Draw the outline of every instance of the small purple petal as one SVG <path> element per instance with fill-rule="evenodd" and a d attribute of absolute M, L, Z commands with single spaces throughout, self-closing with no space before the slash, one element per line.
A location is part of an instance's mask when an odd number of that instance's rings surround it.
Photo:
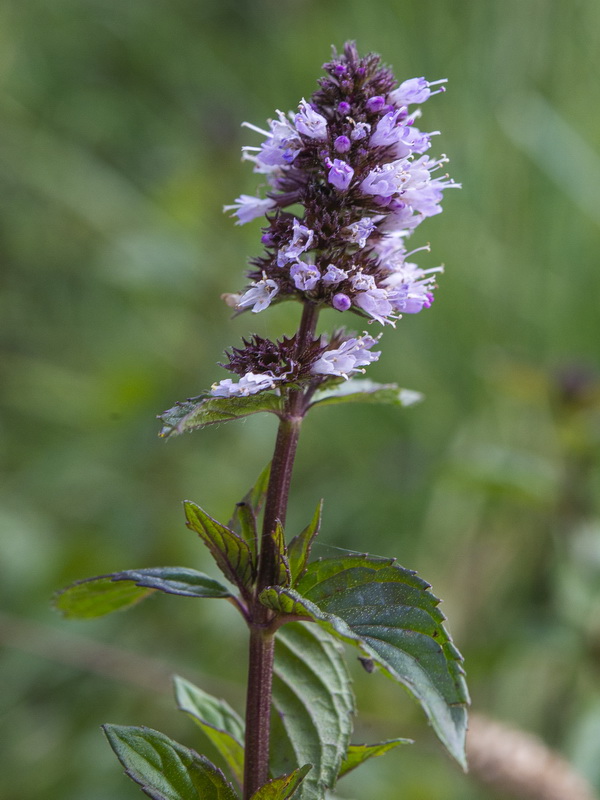
<path fill-rule="evenodd" d="M 375 224 L 372 218 L 368 217 L 365 217 L 360 220 L 349 225 L 348 228 L 350 235 L 350 241 L 358 243 L 360 248 L 364 248 L 366 244 L 366 240 L 375 229 Z"/>
<path fill-rule="evenodd" d="M 347 272 L 339 268 L 333 264 L 329 264 L 327 268 L 325 273 L 322 278 L 323 283 L 332 285 L 339 284 L 348 277 Z"/>
<path fill-rule="evenodd" d="M 222 210 L 227 211 L 232 210 L 238 218 L 238 225 L 243 224 L 263 215 L 268 211 L 275 207 L 275 201 L 269 198 L 263 199 L 256 197 L 243 194 L 235 200 L 234 204 L 225 206 Z"/>
<path fill-rule="evenodd" d="M 445 91 L 445 87 L 441 86 L 435 91 L 431 91 L 430 87 L 445 83 L 447 79 L 443 79 L 432 82 L 427 81 L 424 77 L 410 79 L 405 81 L 396 89 L 390 93 L 389 97 L 395 104 L 404 106 L 412 104 L 419 104 L 424 102 L 432 95 Z"/>
<path fill-rule="evenodd" d="M 314 231 L 300 224 L 298 220 L 294 218 L 293 225 L 293 236 L 287 247 L 280 250 L 277 257 L 277 265 L 281 267 L 285 265 L 286 263 L 295 259 L 302 253 L 309 249 L 314 239 Z"/>
<path fill-rule="evenodd" d="M 290 269 L 290 274 L 297 289 L 304 291 L 310 291 L 316 286 L 320 279 L 320 273 L 317 267 L 303 262 L 296 262 Z"/>
<path fill-rule="evenodd" d="M 351 138 L 354 142 L 362 139 L 366 137 L 372 128 L 368 123 L 360 122 L 355 125 L 355 126 L 351 133 Z"/>
<path fill-rule="evenodd" d="M 313 109 L 307 101 L 303 99 L 299 105 L 300 111 L 295 116 L 295 125 L 299 133 L 312 139 L 323 140 L 327 138 L 327 120 L 320 114 Z"/>
<path fill-rule="evenodd" d="M 328 176 L 328 180 L 334 187 L 340 191 L 346 191 L 351 183 L 354 173 L 354 171 L 350 165 L 339 159 L 334 159 L 329 170 Z"/>

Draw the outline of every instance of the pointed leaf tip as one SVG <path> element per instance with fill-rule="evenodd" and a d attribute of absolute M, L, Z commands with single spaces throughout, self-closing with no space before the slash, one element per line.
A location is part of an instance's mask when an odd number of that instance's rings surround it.
<path fill-rule="evenodd" d="M 254 486 L 246 493 L 241 502 L 237 503 L 232 516 L 227 526 L 246 541 L 251 551 L 253 559 L 257 559 L 258 544 L 257 525 L 257 518 L 260 512 L 266 496 L 270 477 L 271 462 L 263 469 Z"/>
<path fill-rule="evenodd" d="M 253 584 L 255 573 L 255 564 L 249 545 L 237 534 L 226 526 L 209 516 L 201 507 L 190 501 L 184 501 L 184 508 L 188 527 L 197 533 L 209 550 L 215 561 L 228 580 L 239 587 L 242 592 L 247 592 Z"/>
<path fill-rule="evenodd" d="M 318 505 L 312 519 L 306 528 L 299 534 L 290 541 L 288 548 L 288 558 L 292 582 L 293 586 L 300 578 L 304 574 L 314 540 L 319 533 L 321 521 L 323 505 L 323 500 L 321 500 Z"/>
<path fill-rule="evenodd" d="M 342 778 L 351 771 L 357 768 L 368 760 L 375 757 L 379 757 L 400 745 L 409 744 L 413 744 L 412 740 L 404 738 L 399 738 L 371 745 L 362 744 L 352 745 L 348 746 L 348 751 L 342 764 L 338 775 L 338 779 Z"/>

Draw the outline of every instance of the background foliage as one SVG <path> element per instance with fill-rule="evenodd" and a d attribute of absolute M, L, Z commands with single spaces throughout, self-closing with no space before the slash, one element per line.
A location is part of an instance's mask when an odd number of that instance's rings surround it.
<path fill-rule="evenodd" d="M 355 37 L 362 51 L 377 50 L 400 77 L 449 78 L 449 92 L 425 105 L 426 130 L 442 129 L 433 149 L 451 154 L 451 173 L 465 188 L 448 194 L 444 213 L 414 235 L 415 246 L 432 241 L 428 266 L 447 263 L 434 311 L 406 319 L 385 335 L 382 359 L 368 375 L 425 392 L 426 403 L 408 410 L 353 407 L 317 411 L 304 424 L 289 529 L 297 533 L 321 495 L 326 498 L 319 556 L 336 546 L 394 556 L 433 583 L 467 663 L 475 708 L 540 734 L 600 786 L 600 540 L 598 444 L 600 437 L 598 225 L 600 210 L 600 5 L 594 0 L 508 0 L 491 2 L 242 0 L 5 0 L 0 9 L 1 401 L 0 437 L 6 470 L 0 490 L 3 728 L 9 735 L 0 774 L 6 800 L 95 800 L 141 796 L 121 775 L 97 727 L 103 722 L 149 725 L 199 749 L 201 733 L 173 708 L 167 675 L 175 669 L 241 709 L 246 639 L 232 607 L 214 600 L 197 604 L 157 597 L 126 615 L 86 624 L 60 621 L 47 606 L 51 591 L 79 577 L 133 567 L 180 563 L 215 574 L 208 557 L 184 526 L 180 500 L 187 496 L 225 520 L 270 457 L 275 420 L 253 418 L 167 443 L 158 441 L 153 415 L 226 375 L 214 362 L 249 329 L 272 337 L 295 328 L 290 304 L 230 322 L 218 295 L 239 289 L 246 258 L 258 252 L 258 222 L 236 229 L 220 208 L 242 192 L 254 193 L 255 178 L 237 155 L 252 135 L 238 128 L 243 119 L 260 125 L 277 108 L 290 109 L 311 90 L 332 45 Z M 446 758 L 416 706 L 382 679 L 356 670 L 360 716 L 356 742 L 406 735 L 418 740 L 359 772 L 348 796 L 420 800 L 478 800 L 492 796 Z"/>

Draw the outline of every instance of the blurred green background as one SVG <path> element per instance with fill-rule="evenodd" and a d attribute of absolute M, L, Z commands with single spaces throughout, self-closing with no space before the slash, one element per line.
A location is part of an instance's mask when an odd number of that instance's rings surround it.
<path fill-rule="evenodd" d="M 182 521 L 181 499 L 193 499 L 223 519 L 270 458 L 275 420 L 255 418 L 164 443 L 157 439 L 156 413 L 222 379 L 221 352 L 250 331 L 273 337 L 295 329 L 298 307 L 288 304 L 231 321 L 219 294 L 240 289 L 247 258 L 260 252 L 258 221 L 239 229 L 220 210 L 240 193 L 255 193 L 256 178 L 238 156 L 241 145 L 258 141 L 240 122 L 260 124 L 278 108 L 288 110 L 311 93 L 332 45 L 356 38 L 361 51 L 375 50 L 403 78 L 449 78 L 448 92 L 424 105 L 424 130 L 443 130 L 432 151 L 451 155 L 450 174 L 465 187 L 447 194 L 444 213 L 421 226 L 410 243 L 433 243 L 421 265 L 447 264 L 434 308 L 385 332 L 383 355 L 368 375 L 426 393 L 426 403 L 403 411 L 373 408 L 323 409 L 305 423 L 295 478 L 289 530 L 303 526 L 321 495 L 327 500 L 319 556 L 338 546 L 396 557 L 432 582 L 466 662 L 475 709 L 542 735 L 600 788 L 600 527 L 599 510 L 600 176 L 600 4 L 595 0 L 505 0 L 501 2 L 317 0 L 5 0 L 0 9 L 1 445 L 4 469 L 0 492 L 2 750 L 0 794 L 8 800 L 132 800 L 141 794 L 124 776 L 97 728 L 103 722 L 153 726 L 198 749 L 201 735 L 173 706 L 167 676 L 174 668 L 242 709 L 246 634 L 229 604 L 156 598 L 126 614 L 86 624 L 61 621 L 48 605 L 52 591 L 77 578 L 130 567 L 176 564 L 214 569 Z M 341 795 L 384 800 L 479 800 L 498 796 L 458 770 L 441 749 L 416 705 L 384 678 L 356 673 L 361 708 L 355 742 L 410 735 L 417 743 L 362 769 Z"/>

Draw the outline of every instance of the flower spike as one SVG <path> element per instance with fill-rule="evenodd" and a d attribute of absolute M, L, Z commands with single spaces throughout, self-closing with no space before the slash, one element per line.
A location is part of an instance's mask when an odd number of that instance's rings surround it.
<path fill-rule="evenodd" d="M 266 197 L 242 195 L 224 209 L 232 211 L 239 225 L 263 216 L 267 223 L 262 232 L 263 254 L 251 261 L 250 282 L 242 293 L 225 295 L 226 302 L 238 311 L 260 312 L 283 300 L 296 300 L 317 309 L 329 307 L 340 313 L 350 312 L 383 326 L 395 326 L 404 314 L 413 315 L 431 307 L 442 267 L 423 269 L 407 259 L 428 246 L 408 250 L 406 240 L 425 219 L 440 213 L 444 190 L 461 186 L 440 172 L 448 159 L 429 155 L 432 137 L 440 131 L 422 132 L 414 123 L 421 117 L 420 104 L 445 91 L 446 78 L 429 82 L 424 76 L 398 82 L 375 54 L 360 57 L 353 43 L 349 43 L 324 66 L 325 76 L 319 82 L 319 89 L 308 99 L 302 98 L 296 112 L 279 112 L 262 128 L 247 122 L 243 125 L 263 137 L 262 144 L 243 147 L 243 155 L 268 182 Z M 276 373 L 249 358 L 237 385 L 223 380 L 212 392 L 241 394 L 285 388 L 287 382 L 308 381 L 313 388 L 321 381 L 348 377 L 377 359 L 370 349 L 377 340 L 348 334 L 333 345 L 321 345 L 318 338 L 301 378 Z"/>

